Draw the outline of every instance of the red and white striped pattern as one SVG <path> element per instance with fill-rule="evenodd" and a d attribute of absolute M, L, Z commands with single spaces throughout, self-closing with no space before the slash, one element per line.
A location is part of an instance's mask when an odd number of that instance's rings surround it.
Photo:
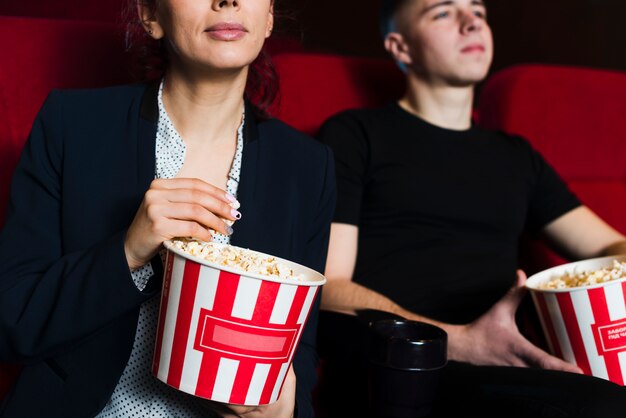
<path fill-rule="evenodd" d="M 561 292 L 543 292 L 535 290 L 531 292 L 536 307 L 551 350 L 554 355 L 576 364 L 587 374 L 606 379 L 623 386 L 626 380 L 626 282 L 609 282 L 605 286 L 591 289 L 573 289 Z"/>
<path fill-rule="evenodd" d="M 153 373 L 158 379 L 179 390 L 208 399 L 235 404 L 260 405 L 272 403 L 277 399 L 310 310 L 319 288 L 302 283 L 297 285 L 272 282 L 225 272 L 186 259 L 168 251 L 153 364 Z"/>

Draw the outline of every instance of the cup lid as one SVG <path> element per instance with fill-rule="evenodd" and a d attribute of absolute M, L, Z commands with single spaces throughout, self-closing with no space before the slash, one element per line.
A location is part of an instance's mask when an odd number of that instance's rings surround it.
<path fill-rule="evenodd" d="M 400 370 L 428 370 L 441 368 L 447 364 L 447 333 L 440 328 L 430 324 L 403 319 L 390 319 L 370 322 L 370 331 L 371 337 L 369 358 L 372 363 Z"/>

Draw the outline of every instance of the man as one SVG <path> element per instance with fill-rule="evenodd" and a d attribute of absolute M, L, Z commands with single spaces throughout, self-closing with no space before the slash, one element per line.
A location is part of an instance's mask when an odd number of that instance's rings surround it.
<path fill-rule="evenodd" d="M 541 350 L 521 335 L 515 323 L 515 313 L 524 293 L 525 273 L 517 269 L 518 238 L 525 231 L 542 235 L 568 258 L 580 259 L 626 252 L 626 238 L 581 204 L 547 163 L 523 139 L 483 130 L 470 123 L 475 84 L 485 79 L 492 60 L 493 42 L 482 0 L 384 0 L 381 15 L 385 47 L 406 74 L 406 92 L 398 102 L 379 109 L 346 112 L 330 119 L 322 128 L 319 138 L 334 149 L 337 166 L 338 204 L 332 228 L 326 274 L 328 281 L 323 293 L 322 307 L 329 310 L 374 309 L 437 325 L 448 333 L 450 366 L 443 383 L 437 410 L 441 414 L 479 412 L 483 415 L 512 416 L 511 408 L 522 416 L 611 416 L 626 399 L 619 387 L 600 380 L 579 375 L 581 369 Z M 525 368 L 474 366 L 516 366 Z"/>

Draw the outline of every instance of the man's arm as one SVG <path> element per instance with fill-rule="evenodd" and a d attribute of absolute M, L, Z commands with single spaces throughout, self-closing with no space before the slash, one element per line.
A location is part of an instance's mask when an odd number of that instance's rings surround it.
<path fill-rule="evenodd" d="M 358 309 L 375 309 L 392 313 L 414 321 L 426 322 L 442 328 L 448 335 L 448 355 L 450 359 L 476 364 L 492 365 L 529 366 L 573 372 L 580 372 L 579 368 L 547 353 L 532 344 L 521 335 L 515 322 L 515 313 L 525 293 L 523 285 L 527 277 L 519 270 L 517 283 L 488 311 L 473 322 L 465 325 L 454 325 L 432 320 L 405 309 L 387 297 L 352 281 L 357 255 L 359 229 L 353 225 L 333 223 L 330 229 L 330 241 L 325 274 L 327 282 L 322 293 L 322 309 L 351 313 Z"/>
<path fill-rule="evenodd" d="M 358 248 L 358 226 L 340 223 L 332 223 L 330 232 L 329 251 L 326 264 L 325 274 L 327 281 L 322 292 L 321 308 L 326 310 L 350 313 L 360 309 L 373 309 L 392 313 L 411 320 L 426 322 L 437 326 L 445 330 L 449 336 L 449 357 L 462 360 L 463 353 L 457 353 L 455 342 L 457 340 L 456 336 L 463 327 L 461 326 L 442 323 L 416 314 L 402 307 L 387 297 L 375 291 L 356 283 L 352 279 L 356 263 Z"/>
<path fill-rule="evenodd" d="M 402 308 L 391 300 L 381 294 L 360 285 L 352 281 L 357 256 L 358 236 L 358 226 L 341 223 L 332 223 L 330 235 L 329 248 L 325 271 L 327 282 L 322 293 L 322 309 L 336 311 L 353 311 L 359 309 L 374 309 L 393 313 L 405 317 L 412 313 Z"/>
<path fill-rule="evenodd" d="M 617 231 L 605 222 L 586 206 L 579 206 L 556 219 L 543 228 L 543 232 L 548 242 L 561 253 L 570 259 L 580 259 L 621 254 L 626 254 L 626 237 Z"/>
<path fill-rule="evenodd" d="M 329 249 L 325 273 L 327 281 L 322 293 L 322 309 L 344 312 L 349 312 L 359 309 L 374 309 L 390 312 L 411 320 L 426 322 L 444 329 L 448 335 L 448 355 L 450 359 L 476 364 L 495 365 L 530 366 L 574 372 L 581 372 L 577 367 L 552 356 L 533 345 L 520 334 L 515 323 L 515 313 L 520 302 L 525 293 L 523 286 L 525 276 L 520 270 L 517 284 L 485 314 L 468 325 L 455 325 L 439 322 L 419 315 L 403 308 L 387 297 L 352 281 L 358 250 L 358 227 L 350 224 L 333 223 L 331 227 Z"/>

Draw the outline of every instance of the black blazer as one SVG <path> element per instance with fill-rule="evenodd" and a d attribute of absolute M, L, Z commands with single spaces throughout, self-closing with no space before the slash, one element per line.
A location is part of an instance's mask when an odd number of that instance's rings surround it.
<path fill-rule="evenodd" d="M 8 216 L 0 237 L 0 361 L 21 362 L 26 366 L 0 408 L 1 417 L 93 417 L 100 411 L 110 397 L 126 365 L 132 348 L 140 305 L 160 291 L 162 266 L 157 256 L 152 262 L 156 272 L 145 291 L 138 291 L 130 275 L 123 248 L 125 233 L 155 174 L 155 143 L 158 112 L 156 85 L 135 85 L 94 90 L 55 91 L 50 94 L 36 119 L 12 182 Z M 335 198 L 333 158 L 329 149 L 275 119 L 257 121 L 248 107 L 244 135 L 245 141 L 238 198 L 243 216 L 234 226 L 233 244 L 280 256 L 322 271 L 324 267 Z M 300 417 L 312 416 L 311 392 L 316 381 L 317 358 L 314 349 L 319 299 L 310 317 L 294 360 L 297 377 L 297 404 Z"/>

